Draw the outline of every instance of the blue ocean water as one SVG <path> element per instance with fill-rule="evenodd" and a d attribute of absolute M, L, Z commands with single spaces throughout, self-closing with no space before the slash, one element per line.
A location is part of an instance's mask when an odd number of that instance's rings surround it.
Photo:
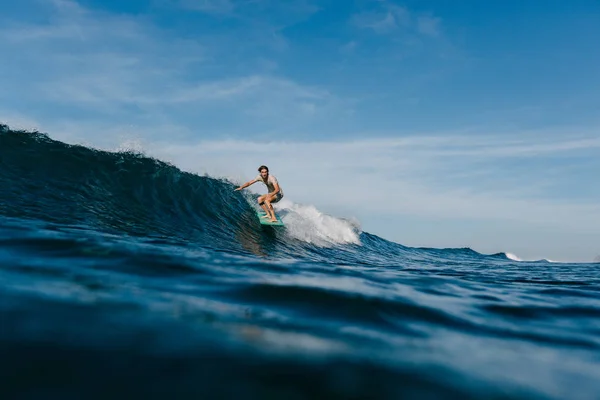
<path fill-rule="evenodd" d="M 234 183 L 183 172 L 175 166 L 131 152 L 111 153 L 62 143 L 36 132 L 15 131 L 1 124 L 0 128 L 0 399 L 163 398 L 302 399 L 600 399 L 600 264 L 567 264 L 513 261 L 504 254 L 484 255 L 469 249 L 408 248 L 363 231 L 354 222 L 325 215 L 308 206 L 294 205 L 279 209 L 285 228 L 259 225 L 250 195 L 234 191 Z"/>

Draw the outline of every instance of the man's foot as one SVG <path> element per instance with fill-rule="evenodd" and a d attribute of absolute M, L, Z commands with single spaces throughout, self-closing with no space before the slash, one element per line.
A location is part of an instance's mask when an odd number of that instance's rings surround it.
<path fill-rule="evenodd" d="M 262 218 L 272 218 L 268 215 L 264 215 L 262 216 L 260 217 Z"/>
<path fill-rule="evenodd" d="M 279 221 L 275 218 L 271 219 L 270 218 L 270 222 L 277 222 Z"/>

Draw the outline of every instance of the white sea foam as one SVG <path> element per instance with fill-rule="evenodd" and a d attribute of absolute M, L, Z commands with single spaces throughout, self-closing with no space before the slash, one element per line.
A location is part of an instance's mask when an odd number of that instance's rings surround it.
<path fill-rule="evenodd" d="M 512 253 L 505 253 L 507 257 L 508 258 L 514 261 L 520 262 L 535 261 L 542 261 L 550 263 L 559 263 L 559 261 L 556 261 L 548 259 L 543 258 L 541 259 L 529 260 L 525 260 L 520 258 L 514 254 Z"/>
<path fill-rule="evenodd" d="M 524 261 L 515 255 L 511 253 L 505 253 L 507 257 L 508 258 L 514 261 Z"/>
<path fill-rule="evenodd" d="M 288 199 L 284 198 L 275 206 L 276 212 L 280 214 L 287 228 L 286 230 L 287 234 L 296 239 L 320 246 L 329 246 L 339 244 L 360 244 L 360 237 L 359 239 L 360 227 L 358 221 L 340 218 L 325 214 L 312 205 L 304 205 L 294 203 Z"/>

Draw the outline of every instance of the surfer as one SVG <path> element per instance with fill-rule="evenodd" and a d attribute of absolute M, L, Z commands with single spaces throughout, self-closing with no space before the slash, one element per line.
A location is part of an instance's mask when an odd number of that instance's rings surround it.
<path fill-rule="evenodd" d="M 281 189 L 275 176 L 269 174 L 268 166 L 262 165 L 258 168 L 259 174 L 257 177 L 247 182 L 241 186 L 235 189 L 236 191 L 241 190 L 259 181 L 264 183 L 267 187 L 269 192 L 266 194 L 258 197 L 258 204 L 262 207 L 266 214 L 263 218 L 270 218 L 270 222 L 277 222 L 272 204 L 280 201 L 283 196 L 283 192 Z"/>

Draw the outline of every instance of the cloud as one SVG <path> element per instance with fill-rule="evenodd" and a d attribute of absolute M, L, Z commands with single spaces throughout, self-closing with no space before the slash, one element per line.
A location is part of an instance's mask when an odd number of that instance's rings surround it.
<path fill-rule="evenodd" d="M 278 93 L 285 93 L 285 97 L 300 99 L 304 101 L 316 101 L 323 100 L 330 96 L 326 91 L 315 88 L 301 86 L 289 80 L 274 77 L 254 76 L 232 79 L 227 79 L 202 83 L 190 88 L 184 88 L 178 91 L 173 92 L 170 97 L 164 98 L 161 101 L 174 102 L 187 102 L 203 100 L 224 100 L 256 94 L 257 91 L 265 91 L 269 93 L 269 96 L 274 96 Z"/>
<path fill-rule="evenodd" d="M 410 14 L 407 9 L 397 6 L 391 5 L 387 3 L 383 3 L 384 5 L 381 10 L 373 11 L 367 11 L 356 14 L 352 18 L 353 23 L 360 28 L 367 29 L 371 29 L 376 32 L 382 34 L 390 33 L 401 27 L 407 27 L 410 23 Z"/>
<path fill-rule="evenodd" d="M 415 33 L 427 36 L 435 37 L 440 35 L 441 29 L 441 18 L 426 15 L 422 15 L 411 11 L 404 7 L 401 7 L 384 0 L 377 2 L 374 10 L 363 11 L 356 14 L 351 18 L 351 22 L 356 26 L 362 29 L 369 29 L 379 34 L 386 35 L 400 33 L 398 34 Z"/>
<path fill-rule="evenodd" d="M 184 39 L 151 24 L 142 16 L 120 15 L 86 9 L 74 1 L 54 0 L 41 10 L 46 17 L 45 24 L 14 19 L 0 27 L 0 51 L 11 56 L 10 61 L 0 65 L 1 82 L 4 90 L 0 95 L 0 115 L 19 115 L 18 103 L 26 102 L 29 117 L 43 122 L 46 127 L 65 128 L 75 123 L 108 129 L 111 125 L 135 127 L 139 129 L 178 124 L 176 131 L 183 135 L 222 132 L 244 129 L 248 133 L 250 124 L 265 132 L 273 130 L 300 129 L 328 118 L 342 117 L 349 112 L 351 102 L 337 97 L 328 91 L 315 86 L 304 85 L 283 76 L 274 75 L 274 64 L 258 51 L 255 63 L 251 56 L 244 59 L 244 68 L 237 68 L 238 61 L 230 54 L 242 48 L 247 51 L 252 45 L 231 42 L 227 37 L 210 36 L 200 39 Z M 246 34 L 245 40 L 253 37 Z"/>
<path fill-rule="evenodd" d="M 362 28 L 369 28 L 373 30 L 378 33 L 387 33 L 393 31 L 397 26 L 396 21 L 393 15 L 389 12 L 382 15 L 378 14 L 360 14 L 355 17 L 355 21 L 356 25 Z"/>

